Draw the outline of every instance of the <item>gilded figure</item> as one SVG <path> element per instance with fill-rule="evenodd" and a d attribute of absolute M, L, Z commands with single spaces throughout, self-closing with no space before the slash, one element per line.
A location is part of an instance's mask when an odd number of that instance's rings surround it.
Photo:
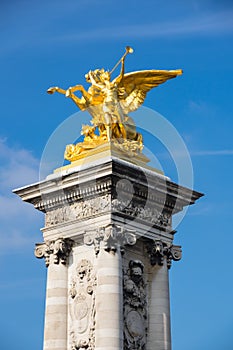
<path fill-rule="evenodd" d="M 51 87 L 46 91 L 50 94 L 57 92 L 63 94 L 67 97 L 72 99 L 74 102 L 82 111 L 87 110 L 92 117 L 92 126 L 83 126 L 82 132 L 84 136 L 84 142 L 74 145 L 68 145 L 65 154 L 66 159 L 71 160 L 76 159 L 72 155 L 77 155 L 85 151 L 92 149 L 105 142 L 113 142 L 119 145 L 121 149 L 130 150 L 136 153 L 142 151 L 143 145 L 142 135 L 136 131 L 136 127 L 134 121 L 128 114 L 138 109 L 143 103 L 148 92 L 153 88 L 165 82 L 170 79 L 182 74 L 182 70 L 145 70 L 125 73 L 125 58 L 129 53 L 133 53 L 133 49 L 127 45 L 125 53 L 110 72 L 103 69 L 90 70 L 85 76 L 87 82 L 92 85 L 87 90 L 81 85 L 70 87 L 66 90 L 59 87 Z M 111 76 L 113 72 L 120 63 L 121 65 L 120 74 L 112 81 Z M 82 94 L 81 98 L 74 94 L 78 91 Z"/>

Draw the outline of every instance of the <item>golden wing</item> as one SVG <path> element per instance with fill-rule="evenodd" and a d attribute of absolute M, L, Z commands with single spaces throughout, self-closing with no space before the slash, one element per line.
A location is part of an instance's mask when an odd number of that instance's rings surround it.
<path fill-rule="evenodd" d="M 154 88 L 170 79 L 174 78 L 178 75 L 182 75 L 182 70 L 180 69 L 178 70 L 148 70 L 138 71 L 130 73 L 125 74 L 118 86 L 118 97 L 123 110 L 125 114 L 133 111 L 139 108 L 140 105 L 142 105 L 146 97 L 147 92 Z"/>

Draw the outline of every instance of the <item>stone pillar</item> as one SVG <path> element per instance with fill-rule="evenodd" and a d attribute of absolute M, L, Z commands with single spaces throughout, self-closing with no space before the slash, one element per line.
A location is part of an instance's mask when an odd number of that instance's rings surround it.
<path fill-rule="evenodd" d="M 149 318 L 148 341 L 148 350 L 171 350 L 171 342 L 170 319 L 170 313 L 169 292 L 168 269 L 165 263 L 163 266 L 153 266 L 151 269 L 149 289 L 149 296 L 150 300 L 149 311 L 150 309 Z"/>
<path fill-rule="evenodd" d="M 52 242 L 39 244 L 36 245 L 35 254 L 37 258 L 45 258 L 45 263 L 48 268 L 47 275 L 46 304 L 45 309 L 44 341 L 44 350 L 67 350 L 67 316 L 68 298 L 67 294 L 68 282 L 68 277 L 67 258 L 71 249 L 71 242 L 68 240 L 58 239 Z"/>
<path fill-rule="evenodd" d="M 179 260 L 181 256 L 180 247 L 172 245 L 174 234 L 172 227 L 172 216 L 181 211 L 184 207 L 194 203 L 202 194 L 176 184 L 142 163 L 138 165 L 112 154 L 108 155 L 103 151 L 101 155 L 85 163 L 85 167 L 69 165 L 50 175 L 43 181 L 14 191 L 25 201 L 33 204 L 36 209 L 45 213 L 45 226 L 42 230 L 44 242 L 36 245 L 35 255 L 39 258 L 44 257 L 48 270 L 43 350 L 171 350 L 168 270 L 172 260 Z M 121 254 L 125 248 L 124 259 Z"/>
<path fill-rule="evenodd" d="M 110 250 L 109 252 L 102 249 L 100 250 L 97 261 L 97 278 L 96 301 L 96 350 L 118 350 L 123 348 L 123 331 L 122 308 L 122 269 L 121 252 L 118 246 L 116 251 Z"/>
<path fill-rule="evenodd" d="M 52 264 L 48 267 L 46 301 L 45 318 L 44 347 L 44 350 L 66 350 L 67 348 L 67 267 Z"/>
<path fill-rule="evenodd" d="M 96 316 L 95 339 L 95 350 L 118 350 L 123 349 L 123 342 L 124 338 L 123 333 L 123 287 L 122 264 L 122 255 L 125 245 L 134 245 L 136 242 L 136 237 L 133 231 L 126 230 L 121 226 L 113 224 L 110 224 L 104 227 L 100 227 L 95 233 L 89 234 L 87 232 L 84 242 L 88 245 L 94 245 L 96 256 L 97 285 L 96 292 Z"/>
<path fill-rule="evenodd" d="M 161 241 L 155 241 L 147 247 L 150 259 L 151 267 L 149 273 L 149 293 L 148 297 L 149 301 L 149 318 L 148 337 L 147 350 L 171 350 L 171 337 L 170 314 L 169 278 L 169 270 L 172 260 L 181 260 L 181 251 L 180 246 L 169 245 L 169 246 Z"/>

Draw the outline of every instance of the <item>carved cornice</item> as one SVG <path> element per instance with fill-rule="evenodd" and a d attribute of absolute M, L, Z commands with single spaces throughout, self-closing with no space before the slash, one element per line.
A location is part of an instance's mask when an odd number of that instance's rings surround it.
<path fill-rule="evenodd" d="M 73 172 L 66 169 L 60 173 L 51 174 L 44 181 L 25 187 L 14 190 L 14 193 L 18 194 L 24 201 L 31 203 L 39 210 L 43 211 L 52 210 L 58 207 L 71 204 L 83 199 L 100 196 L 107 193 L 113 193 L 120 180 L 127 180 L 131 183 L 129 191 L 133 188 L 133 197 L 142 202 L 149 201 L 155 206 L 162 206 L 168 212 L 172 214 L 179 212 L 183 207 L 194 203 L 202 194 L 171 182 L 168 178 L 156 172 L 121 159 L 113 157 L 97 163 L 95 166 L 84 166 Z"/>
<path fill-rule="evenodd" d="M 67 259 L 69 255 L 72 248 L 73 241 L 69 239 L 57 239 L 57 240 L 49 242 L 39 243 L 36 244 L 35 251 L 35 256 L 40 259 L 44 257 L 45 261 L 46 267 L 48 267 L 52 261 L 55 265 L 60 263 L 66 265 Z"/>
<path fill-rule="evenodd" d="M 104 250 L 109 251 L 116 252 L 118 247 L 119 247 L 122 253 L 124 252 L 124 246 L 128 244 L 128 245 L 132 245 L 136 243 L 136 232 L 132 230 L 127 230 L 122 227 L 114 224 L 110 224 L 106 226 L 100 227 L 94 232 L 93 231 L 89 232 L 87 231 L 84 236 L 84 243 L 88 245 L 94 245 L 96 255 L 98 255 L 101 246 Z"/>
<path fill-rule="evenodd" d="M 167 263 L 167 267 L 170 268 L 171 266 L 172 260 L 177 261 L 181 259 L 182 255 L 182 253 L 181 246 L 175 245 L 171 245 L 169 246 L 165 243 L 159 240 L 154 241 L 146 244 L 146 250 L 149 256 L 150 260 L 152 266 L 157 265 L 163 266 L 164 262 L 165 259 Z"/>
<path fill-rule="evenodd" d="M 86 184 L 85 186 L 77 186 L 67 189 L 60 189 L 59 191 L 55 191 L 51 193 L 42 193 L 40 199 L 34 203 L 35 208 L 41 211 L 46 211 L 50 209 L 55 208 L 67 206 L 71 203 L 74 203 L 84 198 L 87 200 L 92 197 L 98 198 L 99 196 L 110 192 L 112 183 L 111 178 L 106 178 L 102 182 Z"/>

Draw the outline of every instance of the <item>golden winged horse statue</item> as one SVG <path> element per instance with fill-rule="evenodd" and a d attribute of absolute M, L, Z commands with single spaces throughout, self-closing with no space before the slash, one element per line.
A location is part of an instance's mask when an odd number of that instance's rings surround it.
<path fill-rule="evenodd" d="M 94 148 L 105 142 L 113 142 L 127 151 L 137 152 L 141 152 L 143 146 L 142 135 L 136 131 L 136 127 L 131 117 L 128 116 L 129 113 L 138 109 L 143 103 L 148 92 L 153 88 L 165 82 L 170 79 L 182 74 L 182 70 L 145 70 L 125 73 L 125 59 L 128 53 L 132 53 L 133 49 L 127 45 L 125 53 L 110 72 L 103 69 L 97 69 L 93 71 L 89 71 L 85 76 L 87 82 L 91 84 L 87 92 L 82 85 L 76 85 L 65 90 L 59 87 L 51 87 L 46 91 L 50 94 L 58 92 L 72 99 L 75 103 L 82 111 L 87 110 L 92 117 L 91 121 L 92 125 L 83 125 L 82 129 L 82 133 L 85 137 L 83 142 L 76 145 L 68 145 L 65 154 L 65 158 L 72 161 L 76 159 L 81 152 Z M 115 79 L 111 81 L 111 74 L 121 62 L 121 70 L 119 75 Z M 81 99 L 73 93 L 80 91 L 82 95 Z M 98 134 L 94 134 L 97 127 L 98 129 Z"/>

